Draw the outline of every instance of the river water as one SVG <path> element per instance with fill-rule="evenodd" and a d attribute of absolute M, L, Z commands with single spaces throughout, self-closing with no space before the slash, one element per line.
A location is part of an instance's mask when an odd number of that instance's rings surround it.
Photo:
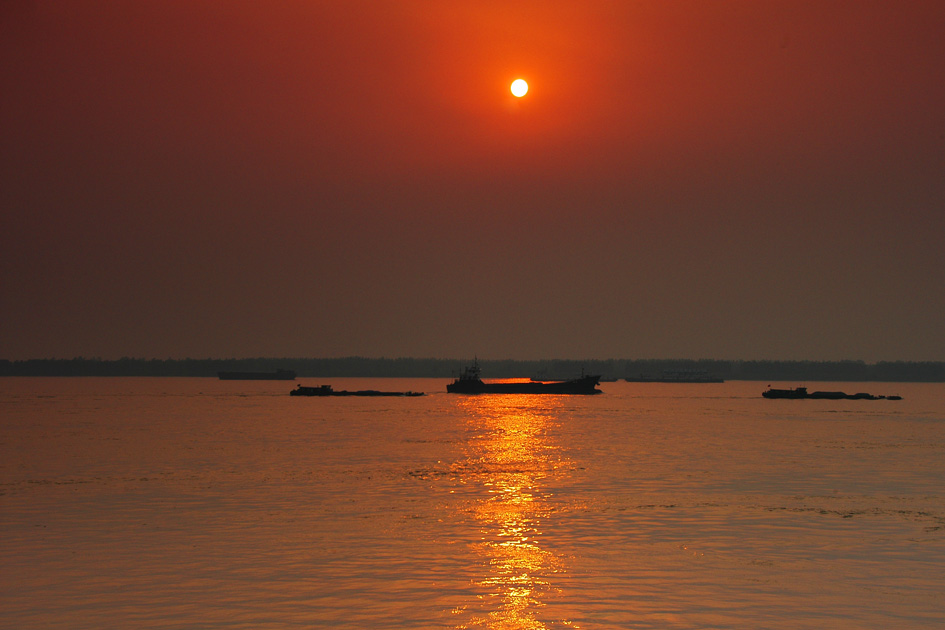
<path fill-rule="evenodd" d="M 444 379 L 300 379 L 306 385 L 329 383 L 337 389 L 420 390 L 430 394 L 419 398 L 308 398 L 287 396 L 294 383 L 220 381 L 213 379 L 5 378 L 0 387 L 0 628 L 301 628 L 494 629 L 705 628 L 786 629 L 945 628 L 945 384 L 783 383 L 779 385 L 903 395 L 903 401 L 765 400 L 759 395 L 768 383 L 680 384 L 603 383 L 599 397 L 446 395 Z"/>

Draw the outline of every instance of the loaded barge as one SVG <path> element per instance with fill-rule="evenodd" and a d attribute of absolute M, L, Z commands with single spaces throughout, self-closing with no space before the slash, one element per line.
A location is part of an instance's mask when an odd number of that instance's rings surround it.
<path fill-rule="evenodd" d="M 480 376 L 480 369 L 477 360 L 470 366 L 466 367 L 455 381 L 447 385 L 447 392 L 463 394 L 543 394 L 582 395 L 598 394 L 602 391 L 598 387 L 600 380 L 600 375 L 584 376 L 573 379 L 559 381 L 483 382 Z"/>
<path fill-rule="evenodd" d="M 389 396 L 410 397 L 423 396 L 424 392 L 405 391 L 407 392 L 397 392 L 370 390 L 350 391 L 345 390 L 335 391 L 331 385 L 323 385 L 315 387 L 305 386 L 299 384 L 295 390 L 290 391 L 290 395 L 295 396 Z"/>
<path fill-rule="evenodd" d="M 901 396 L 895 395 L 875 395 L 867 393 L 860 393 L 850 394 L 840 391 L 818 391 L 808 392 L 806 387 L 798 387 L 791 389 L 777 389 L 768 387 L 770 388 L 763 392 L 762 397 L 770 399 L 810 399 L 833 400 L 901 400 Z"/>

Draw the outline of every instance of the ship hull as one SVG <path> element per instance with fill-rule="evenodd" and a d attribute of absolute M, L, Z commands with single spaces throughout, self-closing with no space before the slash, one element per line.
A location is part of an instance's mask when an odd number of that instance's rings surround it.
<path fill-rule="evenodd" d="M 770 399 L 803 399 L 810 398 L 805 388 L 798 388 L 794 389 L 770 389 L 763 392 L 762 397 Z"/>
<path fill-rule="evenodd" d="M 570 395 L 589 395 L 602 393 L 597 387 L 600 377 L 592 376 L 564 381 L 544 382 L 510 382 L 487 383 L 480 380 L 459 380 L 447 385 L 447 392 L 462 394 L 547 394 Z"/>
<path fill-rule="evenodd" d="M 308 387 L 300 385 L 294 390 L 290 391 L 290 396 L 304 396 L 313 397 L 328 396 L 343 397 L 348 396 L 371 397 L 411 397 L 424 396 L 423 392 L 416 392 L 412 391 L 400 392 L 369 390 L 349 391 L 345 390 L 337 391 L 333 390 L 330 385 L 324 385 L 316 387 Z"/>
<path fill-rule="evenodd" d="M 848 394 L 841 391 L 818 391 L 808 392 L 804 386 L 792 389 L 777 389 L 771 388 L 762 393 L 762 397 L 770 399 L 798 399 L 831 400 L 880 400 L 884 399 L 893 400 L 899 400 L 902 398 L 897 395 L 888 396 L 863 393 Z"/>

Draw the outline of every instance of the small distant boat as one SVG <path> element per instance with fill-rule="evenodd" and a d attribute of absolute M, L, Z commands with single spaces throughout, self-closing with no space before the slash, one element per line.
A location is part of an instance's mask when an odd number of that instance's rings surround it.
<path fill-rule="evenodd" d="M 810 398 L 806 387 L 799 387 L 792 389 L 777 389 L 768 387 L 769 389 L 763 392 L 762 397 L 770 399 L 799 399 Z"/>
<path fill-rule="evenodd" d="M 626 377 L 624 381 L 631 382 L 662 383 L 723 383 L 724 379 L 712 375 L 705 371 L 697 370 L 666 370 L 657 375 L 640 374 L 634 377 Z"/>
<path fill-rule="evenodd" d="M 412 397 L 423 396 L 424 392 L 416 392 L 412 391 L 400 392 L 370 390 L 348 391 L 346 390 L 334 391 L 331 385 L 323 385 L 314 387 L 306 386 L 299 384 L 295 390 L 290 391 L 290 396 L 363 396 L 367 397 L 376 396 L 407 397 Z"/>
<path fill-rule="evenodd" d="M 770 399 L 811 399 L 834 400 L 878 400 L 882 399 L 891 400 L 902 400 L 901 396 L 895 395 L 875 395 L 861 392 L 861 393 L 850 394 L 840 391 L 818 391 L 808 392 L 806 387 L 798 387 L 791 389 L 777 389 L 769 387 L 769 389 L 763 392 L 762 397 Z"/>
<path fill-rule="evenodd" d="M 249 372 L 227 371 L 218 372 L 219 379 L 224 380 L 293 380 L 297 377 L 295 371 L 280 369 L 273 372 Z"/>
<path fill-rule="evenodd" d="M 485 382 L 481 381 L 479 362 L 475 361 L 472 365 L 465 368 L 454 382 L 447 385 L 447 392 L 463 394 L 547 394 L 580 395 L 600 394 L 601 390 L 597 388 L 601 377 L 596 375 L 564 380 L 546 381 Z"/>

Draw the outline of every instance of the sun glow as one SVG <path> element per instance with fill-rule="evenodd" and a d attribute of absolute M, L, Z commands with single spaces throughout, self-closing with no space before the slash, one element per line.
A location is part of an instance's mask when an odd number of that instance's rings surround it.
<path fill-rule="evenodd" d="M 510 89 L 512 94 L 517 97 L 523 97 L 527 93 L 528 89 L 528 85 L 526 81 L 522 79 L 517 79 L 511 83 Z"/>

